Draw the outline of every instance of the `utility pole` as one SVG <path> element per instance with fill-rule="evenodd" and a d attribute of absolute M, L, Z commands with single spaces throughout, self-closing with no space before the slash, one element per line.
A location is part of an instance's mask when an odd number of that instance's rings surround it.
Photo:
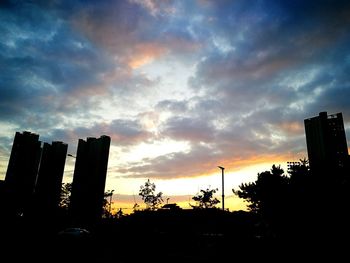
<path fill-rule="evenodd" d="M 217 167 L 220 168 L 222 172 L 222 210 L 224 210 L 224 169 L 226 168 L 219 166 Z"/>

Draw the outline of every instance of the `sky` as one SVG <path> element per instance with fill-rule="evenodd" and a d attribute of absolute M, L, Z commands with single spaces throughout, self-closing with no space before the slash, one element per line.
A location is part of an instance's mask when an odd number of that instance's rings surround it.
<path fill-rule="evenodd" d="M 165 201 L 179 203 L 183 208 L 194 202 L 190 199 L 201 189 L 218 188 L 217 196 L 221 201 L 221 171 L 217 166 L 225 166 L 225 206 L 231 210 L 245 209 L 244 202 L 233 195 L 232 191 L 242 183 L 254 181 L 258 173 L 270 169 L 273 163 L 285 167 L 287 161 L 295 161 L 307 156 L 303 120 L 326 110 L 329 114 L 342 112 L 349 146 L 350 131 L 350 1 L 309 1 L 220 0 L 216 1 L 202 0 L 184 1 L 156 0 L 44 1 L 0 1 L 0 178 L 4 180 L 15 131 L 29 131 L 39 134 L 42 142 L 62 141 L 68 144 L 68 152 L 75 156 L 78 139 L 106 135 L 112 137 L 105 190 L 114 190 L 115 208 L 131 208 L 134 203 L 142 203 L 138 195 L 139 188 L 148 179 L 156 184 L 156 190 L 163 192 Z M 74 170 L 74 158 L 67 157 L 63 182 L 71 182 Z"/>

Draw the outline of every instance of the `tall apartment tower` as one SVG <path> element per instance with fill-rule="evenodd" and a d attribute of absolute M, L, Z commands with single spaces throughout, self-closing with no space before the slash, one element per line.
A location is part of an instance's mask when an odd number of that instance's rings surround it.
<path fill-rule="evenodd" d="M 60 199 L 61 187 L 63 177 L 64 169 L 67 153 L 68 145 L 62 142 L 55 141 L 50 144 L 45 142 L 43 146 L 40 164 L 38 176 L 35 189 L 35 200 L 37 208 L 42 212 L 48 215 L 54 214 L 57 210 L 59 203 Z"/>
<path fill-rule="evenodd" d="M 103 201 L 104 197 L 104 192 L 108 162 L 110 144 L 111 140 L 109 136 L 104 135 L 99 138 L 88 137 L 86 141 L 79 139 L 72 185 L 71 201 L 70 208 L 71 214 L 76 223 L 87 224 L 95 222 L 101 218 Z"/>
<path fill-rule="evenodd" d="M 16 132 L 14 139 L 10 157 L 5 179 L 6 190 L 8 195 L 8 201 L 12 203 L 8 206 L 16 213 L 21 215 L 33 199 L 32 198 L 36 181 L 40 157 L 41 151 L 41 143 L 39 140 L 39 135 L 26 131 L 22 133 Z"/>
<path fill-rule="evenodd" d="M 327 112 L 320 112 L 318 116 L 307 119 L 304 120 L 307 148 L 310 167 L 313 170 L 321 171 L 327 168 L 343 168 L 349 160 L 347 142 L 344 127 L 342 113 L 339 113 L 331 115 L 327 115 Z"/>

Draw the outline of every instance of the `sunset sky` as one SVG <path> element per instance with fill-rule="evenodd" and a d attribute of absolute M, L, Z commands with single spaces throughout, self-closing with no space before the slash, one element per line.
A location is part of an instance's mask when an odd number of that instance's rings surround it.
<path fill-rule="evenodd" d="M 225 166 L 225 205 L 231 210 L 244 208 L 242 201 L 232 195 L 232 189 L 242 183 L 255 180 L 258 172 L 270 169 L 272 164 L 286 165 L 286 161 L 294 161 L 307 156 L 303 120 L 317 115 L 321 111 L 343 114 L 348 142 L 350 138 L 350 1 L 307 1 L 303 0 L 283 1 L 244 0 L 220 1 L 168 1 L 164 0 L 86 1 L 0 1 L 0 179 L 4 179 L 15 132 L 27 130 L 39 134 L 42 142 L 62 141 L 68 143 L 68 151 L 75 156 L 78 138 L 110 136 L 112 140 L 107 177 L 106 191 L 114 188 L 116 207 L 130 208 L 135 201 L 141 204 L 138 194 L 140 186 L 149 178 L 170 202 L 178 202 L 184 208 L 201 188 L 219 188 L 217 197 L 221 199 L 221 172 L 217 165 Z M 74 158 L 67 157 L 64 182 L 71 182 L 74 168 Z"/>

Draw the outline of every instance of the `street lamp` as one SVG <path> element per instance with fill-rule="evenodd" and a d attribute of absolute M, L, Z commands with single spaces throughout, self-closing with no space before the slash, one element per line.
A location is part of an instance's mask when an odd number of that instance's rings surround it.
<path fill-rule="evenodd" d="M 224 210 L 224 169 L 226 168 L 219 166 L 217 167 L 220 168 L 222 172 L 222 210 Z"/>
<path fill-rule="evenodd" d="M 112 198 L 114 190 L 111 190 L 110 194 L 109 209 L 109 216 L 111 216 L 111 212 Z"/>
<path fill-rule="evenodd" d="M 77 158 L 73 155 L 68 153 L 67 156 L 69 156 L 75 158 Z"/>

